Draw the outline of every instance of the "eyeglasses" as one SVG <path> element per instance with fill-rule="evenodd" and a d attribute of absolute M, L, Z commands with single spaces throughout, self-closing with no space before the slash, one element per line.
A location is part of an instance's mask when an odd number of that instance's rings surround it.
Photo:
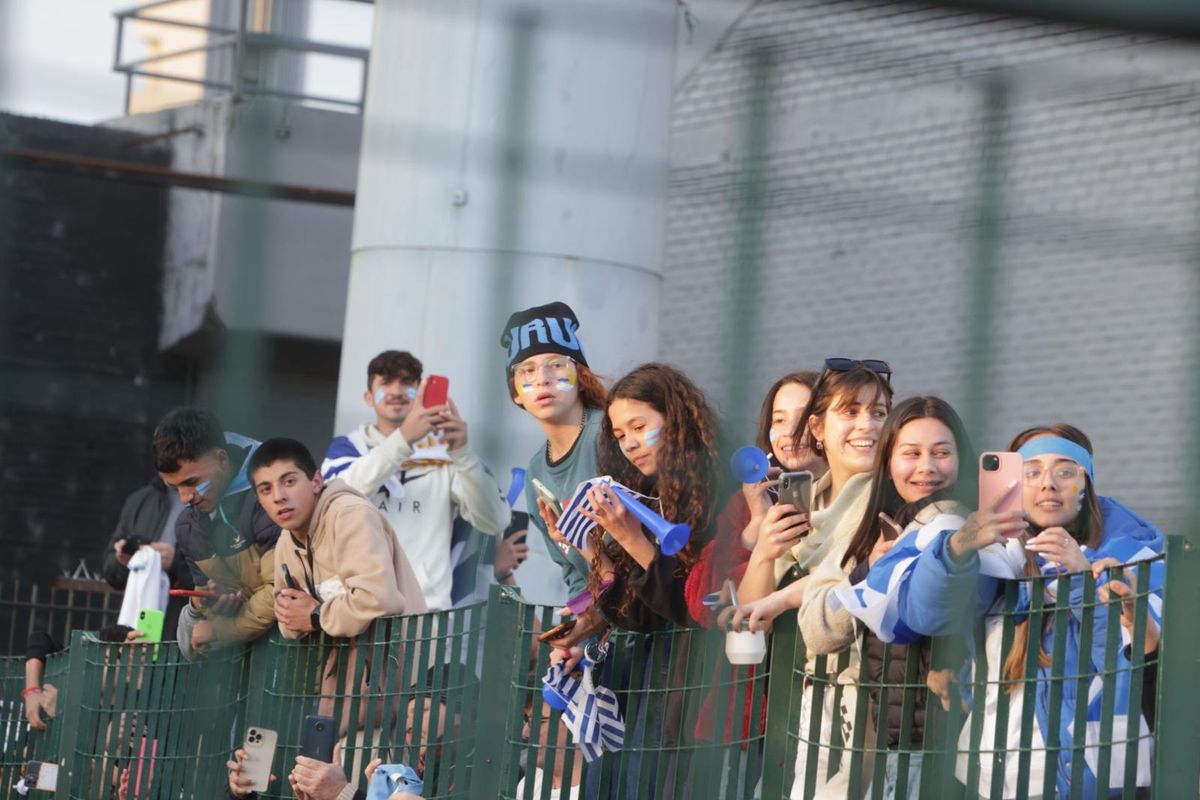
<path fill-rule="evenodd" d="M 871 359 L 860 360 L 845 358 L 826 358 L 817 382 L 818 387 L 830 372 L 847 372 L 857 368 L 866 369 L 881 375 L 889 386 L 893 369 L 887 361 Z"/>
<path fill-rule="evenodd" d="M 1053 481 L 1058 484 L 1078 479 L 1083 468 L 1077 464 L 1060 464 L 1049 469 Z M 1023 477 L 1026 485 L 1035 485 L 1041 482 L 1046 470 L 1041 464 L 1031 463 L 1024 466 Z"/>
<path fill-rule="evenodd" d="M 541 362 L 527 361 L 517 365 L 513 369 L 514 376 L 524 382 L 531 382 L 544 370 L 548 370 L 553 374 L 560 377 L 565 376 L 574 360 L 568 357 L 558 357 Z"/>

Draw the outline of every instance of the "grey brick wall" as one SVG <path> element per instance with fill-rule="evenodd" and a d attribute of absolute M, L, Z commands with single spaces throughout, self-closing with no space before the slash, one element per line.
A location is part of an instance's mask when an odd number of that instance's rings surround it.
<path fill-rule="evenodd" d="M 1200 46 L 1105 30 L 901 3 L 801 1 L 759 3 L 728 33 L 722 43 L 676 90 L 672 138 L 672 168 L 660 356 L 688 370 L 718 400 L 725 394 L 724 336 L 734 242 L 736 197 L 750 82 L 749 53 L 768 44 L 778 59 L 772 91 L 768 179 L 762 216 L 764 253 L 756 317 L 735 322 L 755 340 L 746 350 L 756 401 L 775 375 L 795 367 L 818 368 L 824 356 L 883 357 L 895 364 L 898 397 L 932 391 L 959 405 L 964 397 L 967 274 L 974 262 L 985 75 L 1001 75 L 1010 89 L 1007 159 L 1003 161 L 1004 230 L 997 290 L 991 301 L 998 319 L 989 371 L 994 384 L 980 447 L 1002 449 L 1016 431 L 1039 422 L 1071 421 L 1090 433 L 1097 446 L 1100 490 L 1124 500 L 1168 528 L 1176 527 L 1191 492 L 1185 455 L 1196 421 L 1190 400 L 1195 364 L 1197 189 L 1200 185 Z"/>

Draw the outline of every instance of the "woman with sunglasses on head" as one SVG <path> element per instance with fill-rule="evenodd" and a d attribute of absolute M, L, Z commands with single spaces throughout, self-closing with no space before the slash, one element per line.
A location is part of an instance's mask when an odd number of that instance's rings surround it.
<path fill-rule="evenodd" d="M 765 516 L 738 591 L 741 606 L 732 619 L 735 627 L 748 618 L 750 631 L 764 630 L 779 613 L 801 607 L 807 574 L 820 563 L 836 543 L 847 542 L 861 522 L 870 491 L 870 477 L 880 432 L 892 404 L 891 367 L 886 361 L 830 358 L 825 363 L 806 409 L 798 421 L 794 437 L 806 437 L 814 452 L 824 457 L 829 469 L 814 485 L 812 514 L 803 514 L 788 504 L 776 504 Z"/>
<path fill-rule="evenodd" d="M 1069 578 L 1063 664 L 1052 671 L 1055 613 L 1045 613 L 1040 631 L 1031 636 L 1029 617 L 1018 617 L 1012 647 L 1002 654 L 1004 579 L 997 573 L 1007 569 L 1007 577 L 1046 577 L 1041 588 L 1048 608 L 1058 605 L 1058 574 L 1090 571 L 1096 562 L 1127 564 L 1161 555 L 1165 537 L 1155 526 L 1114 499 L 1097 495 L 1092 443 L 1082 431 L 1068 424 L 1034 427 L 1019 434 L 1010 446 L 1024 461 L 1021 491 L 1023 511 L 997 512 L 1001 497 L 970 516 L 960 528 L 939 533 L 905 569 L 909 574 L 897 599 L 898 624 L 920 636 L 952 634 L 985 615 L 987 675 L 1001 678 L 1009 695 L 1006 744 L 993 743 L 1000 682 L 990 677 L 985 697 L 971 712 L 984 714 L 982 750 L 1008 749 L 1004 765 L 1004 797 L 1016 796 L 1019 771 L 1021 707 L 1028 647 L 1037 646 L 1033 756 L 1028 786 L 1041 786 L 1046 763 L 1044 738 L 1056 716 L 1059 745 L 1055 776 L 1058 792 L 1066 797 L 1071 787 L 1073 760 L 1084 756 L 1072 747 L 1077 702 L 1087 702 L 1087 720 L 1098 720 L 1105 693 L 1095 689 L 1105 671 L 1108 615 L 1102 607 L 1092 614 L 1089 651 L 1083 652 L 1084 580 L 1079 573 Z M 1133 725 L 1122 718 L 1129 692 L 1131 664 L 1125 651 L 1116 655 L 1114 738 L 1124 740 L 1117 727 L 1128 727 L 1130 737 L 1139 736 L 1137 785 L 1149 784 L 1149 731 L 1142 719 Z M 1091 755 L 1082 764 L 1083 796 L 1094 797 L 1098 789 Z M 1031 606 L 1031 582 L 1020 582 L 1018 616 Z M 991 783 L 991 756 L 979 764 L 980 786 Z M 1120 792 L 1125 770 L 1113 769 L 1110 793 Z M 1079 675 L 1089 676 L 1089 697 L 1077 697 Z M 966 759 L 959 759 L 958 774 L 965 781 L 968 774 Z M 896 568 L 882 560 L 872 569 Z M 982 571 L 982 554 L 991 566 Z M 1059 697 L 1051 706 L 1052 688 Z M 1123 746 L 1114 744 L 1114 759 Z M 972 725 L 967 719 L 964 736 Z"/>

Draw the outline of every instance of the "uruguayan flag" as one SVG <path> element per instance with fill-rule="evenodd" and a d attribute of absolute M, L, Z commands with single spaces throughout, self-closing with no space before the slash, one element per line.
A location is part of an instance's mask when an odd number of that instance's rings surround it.
<path fill-rule="evenodd" d="M 562 662 L 550 666 L 542 681 L 566 701 L 567 707 L 563 714 L 563 720 L 587 762 L 593 761 L 606 750 L 615 752 L 622 750 L 625 731 L 625 726 L 615 694 L 606 687 L 594 685 L 590 668 L 583 668 L 581 681 L 564 671 Z"/>
<path fill-rule="evenodd" d="M 910 643 L 920 638 L 900 620 L 899 601 L 903 584 L 908 580 L 921 552 L 928 548 L 942 532 L 958 530 L 966 520 L 957 514 L 939 514 L 926 524 L 906 530 L 893 547 L 874 564 L 865 580 L 853 586 L 836 589 L 828 601 L 835 609 L 842 607 L 865 624 L 884 642 Z M 1016 579 L 1024 566 L 1024 551 L 1017 539 L 1010 539 L 1003 546 L 995 544 L 979 552 L 980 574 L 1001 579 Z"/>
<path fill-rule="evenodd" d="M 584 480 L 576 487 L 557 522 L 558 531 L 575 547 L 581 550 L 585 548 L 588 535 L 593 531 L 597 524 L 582 513 L 585 510 L 591 513 L 595 511 L 587 495 L 590 489 L 603 483 L 618 487 L 637 500 L 657 502 L 657 499 L 643 495 L 615 481 L 606 475 Z"/>

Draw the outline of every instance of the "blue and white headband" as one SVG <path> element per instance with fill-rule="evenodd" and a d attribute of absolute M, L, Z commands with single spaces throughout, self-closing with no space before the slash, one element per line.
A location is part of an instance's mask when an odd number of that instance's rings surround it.
<path fill-rule="evenodd" d="M 1059 455 L 1075 461 L 1084 467 L 1094 486 L 1096 480 L 1092 456 L 1085 448 L 1076 443 L 1061 437 L 1039 437 L 1029 441 L 1019 448 L 1017 452 L 1021 455 L 1023 460 L 1029 460 L 1037 456 L 1050 454 Z"/>

